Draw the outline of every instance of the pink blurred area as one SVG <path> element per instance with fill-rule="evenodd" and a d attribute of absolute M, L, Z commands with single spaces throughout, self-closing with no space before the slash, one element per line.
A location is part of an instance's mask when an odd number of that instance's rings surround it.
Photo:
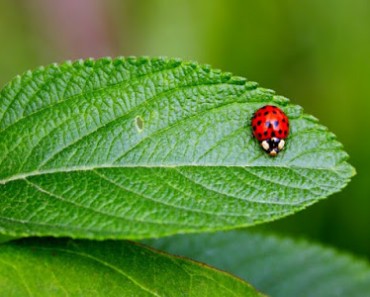
<path fill-rule="evenodd" d="M 114 56 L 119 54 L 116 28 L 112 19 L 112 13 L 111 6 L 105 4 L 108 1 L 100 0 L 64 0 L 62 1 L 50 0 L 27 1 L 27 7 L 31 13 L 30 16 L 34 18 L 34 23 L 43 35 L 46 40 L 54 45 L 60 51 L 60 60 L 69 59 L 76 59 L 84 57 L 91 57 Z"/>

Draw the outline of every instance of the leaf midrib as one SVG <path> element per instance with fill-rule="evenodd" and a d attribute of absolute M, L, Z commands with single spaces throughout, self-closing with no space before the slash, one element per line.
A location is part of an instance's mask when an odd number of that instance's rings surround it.
<path fill-rule="evenodd" d="M 262 168 L 295 169 L 325 171 L 331 171 L 338 174 L 336 171 L 336 169 L 345 162 L 338 162 L 337 166 L 331 167 L 317 167 L 303 166 L 269 165 L 262 165 L 242 164 L 238 165 L 202 164 L 186 164 L 188 163 L 169 165 L 170 164 L 147 165 L 143 164 L 137 165 L 133 164 L 119 165 L 107 165 L 74 167 L 53 169 L 20 173 L 5 179 L 0 180 L 0 185 L 5 184 L 12 181 L 23 180 L 29 177 L 52 174 L 61 173 L 75 172 L 86 171 L 91 171 L 99 169 L 109 169 L 136 168 L 146 168 L 150 169 L 165 168 L 173 169 L 187 167 L 210 167 L 215 168 L 219 167 L 224 168 Z"/>

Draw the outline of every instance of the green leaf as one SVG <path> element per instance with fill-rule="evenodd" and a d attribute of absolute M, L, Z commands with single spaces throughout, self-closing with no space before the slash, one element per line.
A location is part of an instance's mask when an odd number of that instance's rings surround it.
<path fill-rule="evenodd" d="M 0 232 L 12 236 L 50 235 L 86 238 L 119 238 L 138 239 L 179 233 L 236 228 L 277 219 L 297 211 L 339 190 L 346 185 L 355 170 L 346 162 L 347 156 L 333 135 L 314 118 L 303 114 L 300 107 L 289 104 L 288 100 L 245 79 L 192 63 L 174 59 L 120 58 L 112 60 L 106 58 L 96 61 L 89 60 L 48 66 L 17 77 L 2 90 L 0 100 Z M 265 104 L 273 104 L 281 107 L 290 118 L 291 132 L 286 149 L 275 158 L 268 157 L 251 135 L 250 121 L 254 111 Z"/>
<path fill-rule="evenodd" d="M 200 263 L 162 253 L 138 244 L 127 242 L 97 242 L 45 239 L 41 240 L 33 239 L 28 239 L 0 245 L 0 296 L 7 296 L 138 296 L 260 296 L 264 296 L 248 284 L 243 281 L 228 274 L 217 270 Z"/>
<path fill-rule="evenodd" d="M 295 296 L 335 297 L 344 296 L 359 297 L 368 296 L 370 289 L 370 264 L 363 260 L 354 258 L 353 256 L 301 240 L 295 240 L 251 232 L 233 231 L 213 234 L 178 236 L 147 242 L 156 247 L 167 251 L 196 259 L 237 275 L 251 283 L 255 287 L 272 296 L 280 296 L 284 297 Z"/>

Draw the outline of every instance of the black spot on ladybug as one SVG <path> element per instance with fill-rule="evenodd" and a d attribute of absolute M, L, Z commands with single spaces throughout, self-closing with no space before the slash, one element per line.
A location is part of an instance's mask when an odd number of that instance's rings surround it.
<path fill-rule="evenodd" d="M 273 114 L 277 114 L 278 113 L 274 110 L 273 109 Z"/>
<path fill-rule="evenodd" d="M 256 126 L 253 126 L 253 127 L 254 132 L 257 128 Z"/>
<path fill-rule="evenodd" d="M 286 122 L 285 118 L 283 118 L 282 121 L 284 124 Z"/>
<path fill-rule="evenodd" d="M 263 134 L 259 133 L 257 134 L 259 138 L 263 136 L 261 135 Z"/>
<path fill-rule="evenodd" d="M 266 130 L 264 133 L 264 136 L 267 136 L 268 132 Z"/>
<path fill-rule="evenodd" d="M 285 137 L 287 134 L 287 130 L 285 130 L 284 133 Z"/>
<path fill-rule="evenodd" d="M 263 113 L 265 114 L 263 115 L 268 115 L 270 113 L 267 111 Z"/>
<path fill-rule="evenodd" d="M 280 128 L 278 132 L 280 134 L 282 134 L 283 132 Z"/>
<path fill-rule="evenodd" d="M 257 123 L 258 126 L 260 126 L 262 122 L 260 119 Z"/>
<path fill-rule="evenodd" d="M 274 120 L 274 124 L 275 128 L 277 128 L 279 124 L 279 121 L 276 120 L 275 122 Z"/>
<path fill-rule="evenodd" d="M 276 135 L 274 131 L 271 133 L 271 137 L 275 137 Z"/>

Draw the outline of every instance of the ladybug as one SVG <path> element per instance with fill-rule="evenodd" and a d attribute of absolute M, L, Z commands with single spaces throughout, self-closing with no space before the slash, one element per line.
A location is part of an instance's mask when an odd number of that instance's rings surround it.
<path fill-rule="evenodd" d="M 283 149 L 285 144 L 285 140 L 288 136 L 289 132 L 289 122 L 288 118 L 284 112 L 279 108 L 275 106 L 270 105 L 266 105 L 256 111 L 253 116 L 251 123 L 253 131 L 253 135 L 260 143 L 263 149 L 271 156 L 275 156 Z"/>

